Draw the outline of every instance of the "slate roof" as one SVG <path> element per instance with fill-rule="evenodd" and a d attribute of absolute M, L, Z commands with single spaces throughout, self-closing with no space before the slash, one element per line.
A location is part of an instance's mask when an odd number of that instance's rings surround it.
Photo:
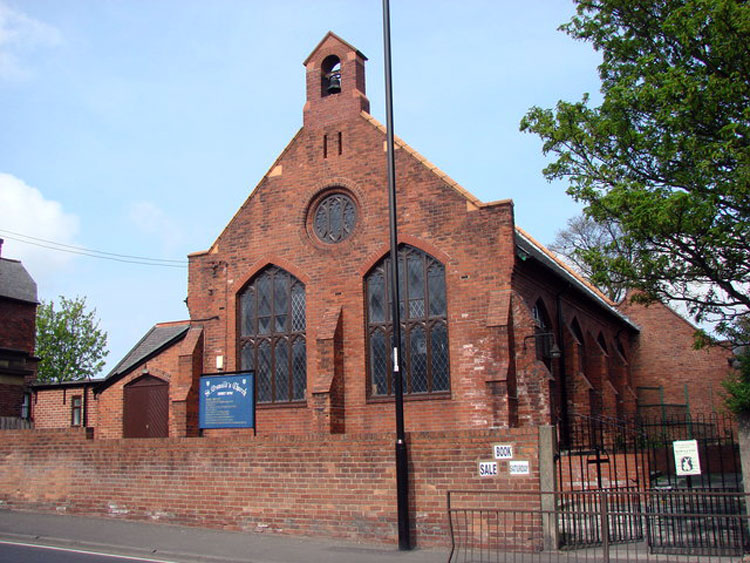
<path fill-rule="evenodd" d="M 184 321 L 176 323 L 168 323 L 158 324 L 151 328 L 141 339 L 110 372 L 105 378 L 105 382 L 123 375 L 145 360 L 161 351 L 182 339 L 190 327 L 190 321 Z"/>
<path fill-rule="evenodd" d="M 0 258 L 0 297 L 7 298 L 32 303 L 37 303 L 37 285 L 33 279 L 26 270 L 20 261 L 4 258 Z"/>
<path fill-rule="evenodd" d="M 640 331 L 639 327 L 620 311 L 616 308 L 616 304 L 599 290 L 575 272 L 549 250 L 520 228 L 516 227 L 516 245 L 523 256 L 533 258 L 545 266 L 554 273 L 563 278 L 579 291 L 591 299 L 601 307 L 627 324 L 633 330 Z"/>

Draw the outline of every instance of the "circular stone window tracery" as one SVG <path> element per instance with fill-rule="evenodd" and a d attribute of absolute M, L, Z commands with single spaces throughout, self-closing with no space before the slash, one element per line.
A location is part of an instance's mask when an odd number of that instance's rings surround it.
<path fill-rule="evenodd" d="M 336 192 L 322 198 L 315 209 L 313 217 L 313 231 L 318 239 L 325 243 L 338 243 L 348 238 L 354 230 L 357 220 L 357 208 L 352 198 L 342 192 Z"/>

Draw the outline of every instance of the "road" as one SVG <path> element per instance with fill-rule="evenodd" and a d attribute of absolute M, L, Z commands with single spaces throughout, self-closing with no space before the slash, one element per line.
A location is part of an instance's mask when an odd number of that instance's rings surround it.
<path fill-rule="evenodd" d="M 2 509 L 0 503 L 0 563 L 35 562 L 125 563 L 129 562 L 160 563 L 436 563 L 447 561 L 448 549 L 419 549 L 411 551 L 400 551 L 393 545 L 358 543 L 326 537 L 310 538 L 287 535 L 241 531 L 228 531 L 181 526 L 148 521 L 131 521 L 115 518 L 96 518 L 64 514 L 25 512 Z M 41 546 L 56 546 L 63 551 L 44 551 Z M 40 546 L 39 548 L 23 548 L 21 544 Z"/>
<path fill-rule="evenodd" d="M 5 563 L 138 563 L 176 563 L 176 562 L 164 559 L 155 559 L 126 556 L 72 549 L 23 543 L 0 541 L 0 562 Z"/>

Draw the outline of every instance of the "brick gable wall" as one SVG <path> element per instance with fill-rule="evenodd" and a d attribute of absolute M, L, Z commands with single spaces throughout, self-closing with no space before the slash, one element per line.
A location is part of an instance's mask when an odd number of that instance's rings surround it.
<path fill-rule="evenodd" d="M 144 363 L 138 365 L 126 375 L 110 386 L 103 392 L 97 395 L 97 408 L 100 413 L 106 413 L 99 417 L 96 427 L 96 437 L 107 439 L 122 438 L 123 434 L 124 388 L 145 374 L 170 382 L 179 369 L 179 346 L 172 346 L 160 354 Z M 170 408 L 170 429 L 172 426 L 173 410 Z"/>
<path fill-rule="evenodd" d="M 364 279 L 370 268 L 388 253 L 388 201 L 383 132 L 361 113 L 339 122 L 301 130 L 207 253 L 191 255 L 188 304 L 192 318 L 220 317 L 206 324 L 205 371 L 210 371 L 217 355 L 226 355 L 226 370 L 238 369 L 236 342 L 237 294 L 252 277 L 269 263 L 286 269 L 306 285 L 308 407 L 258 409 L 259 430 L 266 432 L 305 433 L 316 426 L 310 394 L 324 375 L 321 370 L 318 327 L 332 311 L 340 311 L 343 354 L 341 398 L 348 432 L 357 433 L 392 429 L 392 402 L 374 403 L 367 398 Z M 466 428 L 491 426 L 493 416 L 488 405 L 485 377 L 494 364 L 493 352 L 482 347 L 491 335 L 486 323 L 488 293 L 508 285 L 513 261 L 513 206 L 507 202 L 479 208 L 407 150 L 396 150 L 400 241 L 415 246 L 441 261 L 445 267 L 450 350 L 451 398 L 408 402 L 406 423 L 409 430 L 438 430 L 450 427 Z M 311 231 L 311 210 L 323 191 L 334 186 L 347 190 L 358 206 L 358 224 L 350 238 L 338 244 L 322 244 Z M 337 139 L 341 132 L 343 154 L 323 155 L 323 136 Z"/>

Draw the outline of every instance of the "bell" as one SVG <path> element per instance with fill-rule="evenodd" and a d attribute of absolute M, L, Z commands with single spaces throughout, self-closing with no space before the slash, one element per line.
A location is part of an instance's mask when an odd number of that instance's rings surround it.
<path fill-rule="evenodd" d="M 331 73 L 328 78 L 329 82 L 327 87 L 327 91 L 329 94 L 338 93 L 341 91 L 341 84 L 340 73 Z"/>

